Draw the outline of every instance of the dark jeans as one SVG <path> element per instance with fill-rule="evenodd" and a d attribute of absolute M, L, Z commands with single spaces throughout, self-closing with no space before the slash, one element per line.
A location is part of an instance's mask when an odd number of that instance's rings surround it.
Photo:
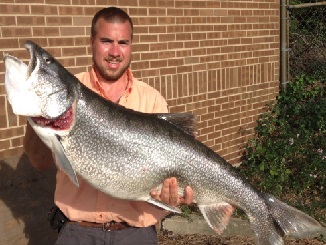
<path fill-rule="evenodd" d="M 136 245 L 157 245 L 158 241 L 155 226 L 153 226 L 142 228 L 135 228 L 133 227 L 121 230 L 113 231 L 103 231 L 102 228 L 84 227 L 71 223 L 66 223 L 61 230 L 57 241 L 54 245 Z"/>

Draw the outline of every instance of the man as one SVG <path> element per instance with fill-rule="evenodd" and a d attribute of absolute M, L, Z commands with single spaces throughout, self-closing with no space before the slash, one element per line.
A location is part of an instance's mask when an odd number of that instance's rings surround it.
<path fill-rule="evenodd" d="M 166 216 L 167 212 L 146 202 L 139 202 L 116 199 L 110 197 L 95 189 L 79 178 L 79 188 L 74 185 L 62 171 L 58 171 L 56 177 L 57 181 L 54 199 L 57 207 L 52 213 L 51 222 L 59 225 L 60 233 L 56 245 L 69 244 L 73 245 L 84 244 L 90 245 L 95 244 L 129 245 L 134 244 L 157 244 L 155 224 Z M 93 64 L 91 72 L 85 72 L 75 75 L 81 82 L 94 91 L 105 98 L 128 108 L 147 113 L 158 113 L 167 112 L 167 103 L 158 91 L 146 84 L 135 79 L 130 69 L 133 26 L 131 19 L 123 10 L 113 7 L 108 7 L 97 12 L 92 21 L 90 42 L 93 55 Z M 44 170 L 50 167 L 54 162 L 51 152 L 40 140 L 28 124 L 24 144 L 24 148 L 33 166 L 39 170 Z M 190 204 L 193 199 L 193 193 L 190 187 L 185 188 L 185 197 L 179 197 L 176 178 L 169 178 L 163 182 L 161 193 L 149 190 L 154 198 L 171 205 L 176 206 L 182 203 Z M 65 224 L 61 230 L 60 223 L 63 219 Z"/>

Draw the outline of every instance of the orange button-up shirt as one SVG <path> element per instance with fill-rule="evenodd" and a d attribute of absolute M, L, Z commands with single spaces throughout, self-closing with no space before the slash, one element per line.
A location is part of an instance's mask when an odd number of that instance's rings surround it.
<path fill-rule="evenodd" d="M 159 208 L 148 203 L 144 202 L 115 199 L 97 190 L 92 187 L 80 177 L 78 175 L 79 187 L 77 187 L 71 182 L 66 174 L 58 170 L 56 177 L 55 203 L 68 218 L 73 221 L 84 221 L 100 223 L 108 222 L 113 220 L 119 222 L 127 222 L 129 225 L 137 227 L 146 227 L 155 224 L 165 216 L 166 212 Z M 158 91 L 146 84 L 134 78 L 129 68 L 128 71 L 128 85 L 126 91 L 120 99 L 118 103 L 128 108 L 138 111 L 149 113 L 163 113 L 168 112 L 167 105 L 165 100 Z M 89 72 L 83 72 L 75 75 L 81 82 L 94 91 L 104 97 L 106 97 L 103 92 L 93 69 Z"/>

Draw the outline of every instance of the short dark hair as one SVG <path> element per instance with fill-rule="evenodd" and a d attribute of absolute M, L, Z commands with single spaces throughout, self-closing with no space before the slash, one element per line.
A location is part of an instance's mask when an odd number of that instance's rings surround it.
<path fill-rule="evenodd" d="M 132 21 L 130 17 L 126 12 L 119 8 L 115 7 L 108 7 L 100 10 L 95 14 L 92 20 L 91 32 L 91 36 L 94 37 L 96 36 L 96 30 L 95 26 L 99 18 L 103 18 L 106 21 L 110 23 L 123 23 L 127 21 L 130 23 L 131 29 L 131 40 L 133 37 L 133 25 Z"/>

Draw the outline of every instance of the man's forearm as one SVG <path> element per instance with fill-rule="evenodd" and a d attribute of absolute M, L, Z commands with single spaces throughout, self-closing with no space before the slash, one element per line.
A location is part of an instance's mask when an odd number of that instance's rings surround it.
<path fill-rule="evenodd" d="M 34 168 L 40 171 L 43 171 L 48 169 L 54 162 L 53 156 L 51 150 L 45 145 L 34 131 L 31 126 L 27 122 L 26 132 L 23 144 L 25 153 L 27 154 L 31 163 Z"/>

